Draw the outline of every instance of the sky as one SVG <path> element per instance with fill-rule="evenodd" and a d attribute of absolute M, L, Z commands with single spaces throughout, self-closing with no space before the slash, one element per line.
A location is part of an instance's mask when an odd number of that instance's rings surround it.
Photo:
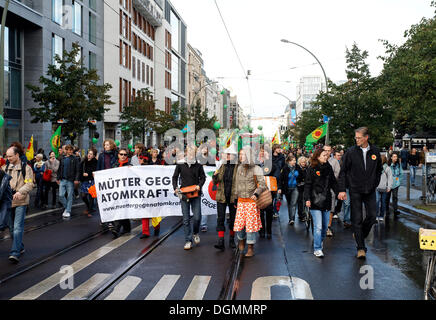
<path fill-rule="evenodd" d="M 381 71 L 384 63 L 376 57 L 386 54 L 380 38 L 394 44 L 401 44 L 405 41 L 404 32 L 425 17 L 430 18 L 434 16 L 434 8 L 430 7 L 431 0 L 288 0 L 215 0 L 186 0 L 170 0 L 187 25 L 188 31 L 188 42 L 202 53 L 207 78 L 218 81 L 238 96 L 238 102 L 247 114 L 252 110 L 252 116 L 279 116 L 283 113 L 288 102 L 286 98 L 273 93 L 278 92 L 292 100 L 296 100 L 296 86 L 302 76 L 323 76 L 321 68 L 310 54 L 298 46 L 282 43 L 281 38 L 300 44 L 312 52 L 320 61 L 324 68 L 328 78 L 335 82 L 346 79 L 345 71 L 346 67 L 345 56 L 346 48 L 350 49 L 355 42 L 361 50 L 367 50 L 369 54 L 367 61 L 370 67 L 371 75 L 376 77 Z M 219 14 L 217 3 L 241 61 L 236 55 Z M 248 83 L 243 70 L 251 72 Z"/>

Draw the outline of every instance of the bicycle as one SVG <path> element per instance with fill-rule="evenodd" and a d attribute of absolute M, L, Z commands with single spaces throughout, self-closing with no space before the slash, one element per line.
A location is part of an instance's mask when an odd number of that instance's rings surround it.
<path fill-rule="evenodd" d="M 436 174 L 431 174 L 427 176 L 427 200 L 428 202 L 432 202 L 436 201 Z"/>
<path fill-rule="evenodd" d="M 427 251 L 427 250 L 431 251 L 430 256 L 428 260 L 426 272 L 426 278 L 424 288 L 424 300 L 436 300 L 436 271 L 435 267 L 436 261 L 436 230 L 433 230 L 420 228 L 419 233 L 420 248 Z"/>

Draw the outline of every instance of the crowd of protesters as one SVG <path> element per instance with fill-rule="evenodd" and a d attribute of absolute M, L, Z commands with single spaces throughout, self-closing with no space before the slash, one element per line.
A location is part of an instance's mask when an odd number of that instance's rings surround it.
<path fill-rule="evenodd" d="M 253 148 L 246 146 L 239 150 L 234 144 L 222 150 L 220 166 L 213 176 L 214 187 L 217 191 L 217 229 L 218 240 L 214 247 L 221 251 L 225 250 L 226 219 L 229 231 L 228 245 L 232 249 L 236 248 L 235 238 L 241 251 L 247 247 L 246 257 L 253 257 L 257 232 L 261 238 L 271 239 L 273 219 L 279 216 L 281 201 L 285 198 L 287 203 L 288 225 L 292 227 L 297 216 L 301 223 L 312 217 L 314 228 L 313 248 L 315 257 L 323 257 L 323 240 L 328 236 L 332 237 L 332 220 L 342 216 L 343 228 L 352 228 L 357 247 L 357 258 L 365 258 L 366 249 L 364 241 L 373 225 L 389 217 L 389 204 L 392 199 L 394 217 L 398 215 L 398 190 L 403 178 L 403 170 L 409 166 L 412 173 L 423 164 L 421 155 L 413 148 L 411 154 L 390 152 L 385 156 L 380 154 L 379 149 L 368 142 L 369 134 L 368 129 L 364 127 L 356 130 L 356 145 L 347 150 L 319 144 L 312 149 L 284 147 L 277 144 L 261 146 L 260 153 L 256 155 Z M 98 155 L 96 148 L 90 148 L 83 160 L 79 149 L 71 145 L 65 145 L 58 149 L 58 157 L 52 150 L 47 158 L 43 150 L 39 149 L 34 159 L 28 161 L 21 143 L 14 142 L 1 160 L 0 188 L 1 196 L 0 215 L 10 210 L 9 221 L 0 221 L 0 232 L 8 226 L 14 242 L 8 259 L 16 264 L 24 250 L 23 239 L 24 219 L 30 200 L 30 192 L 36 187 L 34 207 L 42 209 L 55 208 L 60 203 L 63 209 L 63 218 L 70 218 L 74 197 L 81 198 L 85 206 L 84 215 L 91 217 L 97 212 L 97 202 L 89 190 L 94 184 L 94 172 L 126 166 L 159 165 L 175 165 L 173 180 L 174 194 L 180 198 L 185 237 L 184 249 L 189 250 L 200 243 L 199 232 L 207 232 L 207 216 L 202 216 L 200 200 L 205 179 L 203 165 L 197 159 L 197 146 L 188 146 L 184 152 L 174 149 L 169 153 L 163 148 L 147 148 L 138 142 L 132 151 L 118 147 L 112 139 L 106 139 L 103 144 L 103 151 Z M 132 230 L 129 218 L 101 225 L 107 226 L 115 238 Z M 150 219 L 145 217 L 142 221 L 141 239 L 150 237 Z M 269 191 L 271 200 L 261 209 L 259 202 L 263 194 Z M 155 237 L 159 235 L 160 223 L 153 223 Z M 201 150 L 202 156 L 208 159 L 209 154 L 207 148 Z M 188 198 L 184 188 L 197 195 Z M 366 209 L 365 220 L 363 213 L 363 203 Z M 412 184 L 416 178 L 411 174 Z M 51 207 L 48 199 L 51 193 Z M 208 161 L 205 165 L 214 165 Z M 266 165 L 271 161 L 272 167 Z"/>

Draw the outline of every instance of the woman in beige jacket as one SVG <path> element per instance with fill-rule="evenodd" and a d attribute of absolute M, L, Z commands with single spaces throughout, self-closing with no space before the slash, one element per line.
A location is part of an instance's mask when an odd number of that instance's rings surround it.
<path fill-rule="evenodd" d="M 256 234 L 262 227 L 260 216 L 260 211 L 257 206 L 256 202 L 259 197 L 267 188 L 265 183 L 262 169 L 255 165 L 252 147 L 246 146 L 239 153 L 239 161 L 240 165 L 237 168 L 235 185 L 236 185 L 235 203 L 237 200 L 237 211 L 234 226 L 234 230 L 237 234 L 239 242 L 239 251 L 244 250 L 246 242 L 248 246 L 247 252 L 245 256 L 250 257 L 254 255 L 254 245 L 256 241 Z"/>

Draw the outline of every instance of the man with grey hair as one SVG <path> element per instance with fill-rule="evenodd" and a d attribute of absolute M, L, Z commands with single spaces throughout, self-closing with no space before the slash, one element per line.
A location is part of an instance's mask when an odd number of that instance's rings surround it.
<path fill-rule="evenodd" d="M 374 145 L 368 143 L 369 133 L 367 127 L 362 127 L 355 130 L 355 134 L 356 146 L 350 147 L 344 155 L 338 180 L 339 188 L 338 200 L 347 200 L 346 189 L 349 189 L 351 201 L 351 218 L 353 230 L 353 235 L 357 244 L 357 259 L 366 259 L 365 239 L 369 234 L 372 227 L 376 222 L 376 189 L 379 184 L 382 170 L 382 164 L 379 149 Z M 366 213 L 365 219 L 363 219 L 363 204 L 365 205 Z"/>
<path fill-rule="evenodd" d="M 18 147 L 10 147 L 5 154 L 9 162 L 1 168 L 5 173 L 12 177 L 10 184 L 13 196 L 11 213 L 9 221 L 9 228 L 13 242 L 9 258 L 12 263 L 18 263 L 20 255 L 24 253 L 24 246 L 22 241 L 24 230 L 24 225 L 26 210 L 30 200 L 30 193 L 33 188 L 33 171 L 30 166 L 21 161 Z"/>

